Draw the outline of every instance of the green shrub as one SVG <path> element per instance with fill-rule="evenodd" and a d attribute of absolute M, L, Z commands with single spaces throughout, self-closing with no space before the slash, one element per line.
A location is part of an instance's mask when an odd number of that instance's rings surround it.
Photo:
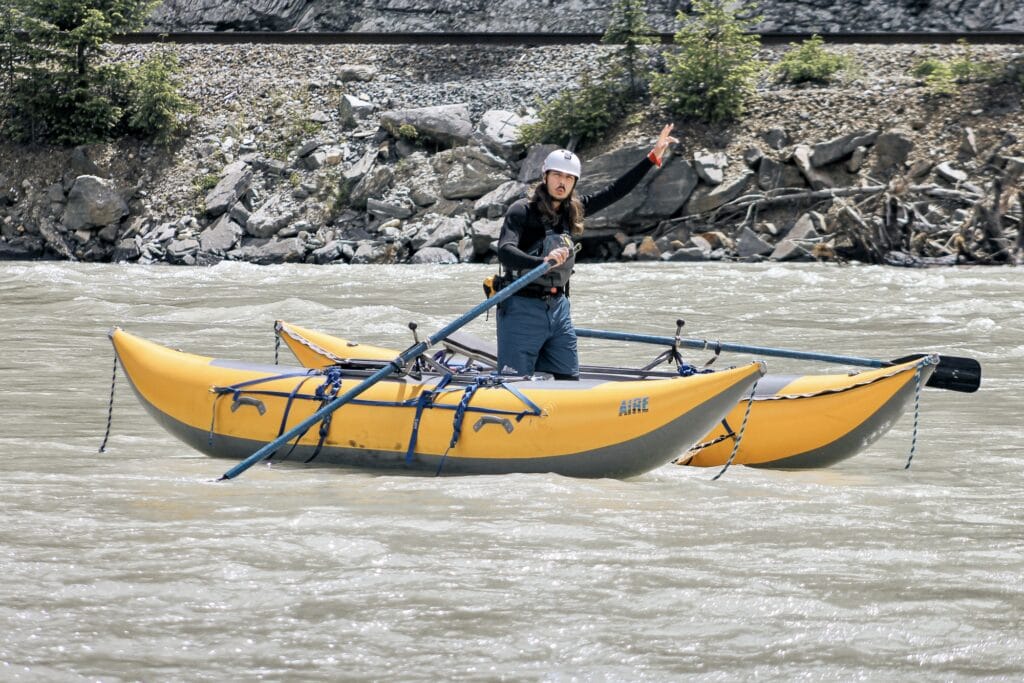
<path fill-rule="evenodd" d="M 926 87 L 931 94 L 940 95 L 950 95 L 956 92 L 958 85 L 970 82 L 995 80 L 999 75 L 999 70 L 992 62 L 979 61 L 975 58 L 972 48 L 966 40 L 961 39 L 958 43 L 961 49 L 961 55 L 949 60 L 942 60 L 933 57 L 922 60 L 912 68 L 911 75 L 923 79 Z"/>
<path fill-rule="evenodd" d="M 825 50 L 823 46 L 824 42 L 820 36 L 814 34 L 811 38 L 798 45 L 794 43 L 790 44 L 791 49 L 785 53 L 776 67 L 780 79 L 794 84 L 807 82 L 814 83 L 828 83 L 839 72 L 848 67 L 849 61 L 846 57 Z"/>
<path fill-rule="evenodd" d="M 680 11 L 678 18 L 683 24 L 673 39 L 678 50 L 667 57 L 668 72 L 655 78 L 653 85 L 656 96 L 670 112 L 711 122 L 716 122 L 738 118 L 745 111 L 746 101 L 754 93 L 755 81 L 762 64 L 755 58 L 761 42 L 759 37 L 749 32 L 758 19 L 752 15 L 753 5 L 745 2 L 738 6 L 728 5 L 717 0 L 694 0 L 692 18 Z"/>
<path fill-rule="evenodd" d="M 963 54 L 951 61 L 950 66 L 954 77 L 961 82 L 991 80 L 996 74 L 997 70 L 994 64 L 976 59 L 971 46 L 965 39 L 957 40 Z"/>
<path fill-rule="evenodd" d="M 214 188 L 219 183 L 219 175 L 214 173 L 210 173 L 195 177 L 191 181 L 196 195 L 204 195 Z"/>
<path fill-rule="evenodd" d="M 176 54 L 170 51 L 161 51 L 151 55 L 131 73 L 132 95 L 128 108 L 127 127 L 138 135 L 166 144 L 185 127 L 183 116 L 194 110 L 194 106 L 178 93 L 179 64 Z"/>
<path fill-rule="evenodd" d="M 937 95 L 952 95 L 956 90 L 956 79 L 949 63 L 935 58 L 929 58 L 916 65 L 911 73 L 916 77 L 923 79 L 926 87 L 930 93 Z"/>
<path fill-rule="evenodd" d="M 925 78 L 944 66 L 948 66 L 946 63 L 936 58 L 927 58 L 914 65 L 910 72 L 914 77 L 921 78 Z"/>
<path fill-rule="evenodd" d="M 584 143 L 600 138 L 610 126 L 622 117 L 627 87 L 620 81 L 609 79 L 594 81 L 591 76 L 583 74 L 578 88 L 563 90 L 555 99 L 541 106 L 537 122 L 520 126 L 519 139 L 523 144 L 550 143 L 569 146 L 573 142 Z"/>
<path fill-rule="evenodd" d="M 418 137 L 418 130 L 412 125 L 407 123 L 399 126 L 398 131 L 397 130 L 399 136 L 408 140 L 416 140 Z"/>

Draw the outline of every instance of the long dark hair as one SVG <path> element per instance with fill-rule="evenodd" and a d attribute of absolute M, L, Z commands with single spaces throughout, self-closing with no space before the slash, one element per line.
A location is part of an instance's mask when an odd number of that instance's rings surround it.
<path fill-rule="evenodd" d="M 554 205 L 554 201 L 548 192 L 544 178 L 532 188 L 529 200 L 531 206 L 536 208 L 541 214 L 545 221 L 557 224 L 564 220 L 568 224 L 572 237 L 578 237 L 582 235 L 584 230 L 584 211 L 583 206 L 574 190 L 567 199 L 562 201 L 557 210 Z"/>

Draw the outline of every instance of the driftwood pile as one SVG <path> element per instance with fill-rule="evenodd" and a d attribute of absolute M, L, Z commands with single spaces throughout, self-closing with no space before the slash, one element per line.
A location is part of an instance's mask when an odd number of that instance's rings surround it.
<path fill-rule="evenodd" d="M 780 237 L 770 256 L 773 260 L 812 259 L 907 266 L 1020 263 L 1024 246 L 1024 158 L 1004 155 L 1002 151 L 1018 141 L 1009 136 L 987 150 L 978 152 L 971 129 L 965 129 L 960 158 L 955 162 L 907 161 L 900 151 L 891 159 L 892 148 L 908 150 L 912 147 L 896 133 L 896 143 L 868 134 L 869 145 L 858 146 L 853 152 L 818 168 L 809 162 L 811 147 L 799 146 L 788 155 L 787 163 L 798 167 L 800 174 L 775 173 L 805 182 L 811 187 L 774 187 L 761 181 L 755 188 L 705 214 L 680 218 L 660 225 L 654 239 L 675 234 L 681 229 L 723 245 L 728 258 L 750 256 L 736 246 L 742 234 L 755 234 L 770 244 Z M 752 149 L 746 160 L 756 176 L 763 176 L 758 167 L 773 163 Z M 787 219 L 793 226 L 785 235 L 778 235 L 777 224 L 785 224 Z M 837 176 L 855 184 L 835 187 Z M 874 167 L 867 167 L 874 156 Z"/>

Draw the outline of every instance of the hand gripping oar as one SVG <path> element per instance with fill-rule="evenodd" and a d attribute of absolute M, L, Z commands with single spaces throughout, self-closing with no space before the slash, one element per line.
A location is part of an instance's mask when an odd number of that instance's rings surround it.
<path fill-rule="evenodd" d="M 401 369 L 410 361 L 483 313 L 511 296 L 531 282 L 545 273 L 553 266 L 552 261 L 546 261 L 525 274 L 438 331 L 427 339 L 416 343 L 404 351 L 388 364 L 342 395 L 334 399 L 307 418 L 284 433 L 223 474 L 219 480 L 233 479 L 254 465 L 267 458 L 292 439 L 306 431 L 311 427 L 389 375 Z"/>
<path fill-rule="evenodd" d="M 575 328 L 578 337 L 685 347 L 703 350 L 725 351 L 763 356 L 827 362 L 874 368 L 883 368 L 924 357 L 923 353 L 889 361 L 791 350 L 676 337 L 647 335 Z M 940 360 L 926 386 L 968 393 L 976 391 L 980 385 L 981 367 L 977 360 L 970 358 L 940 355 Z"/>

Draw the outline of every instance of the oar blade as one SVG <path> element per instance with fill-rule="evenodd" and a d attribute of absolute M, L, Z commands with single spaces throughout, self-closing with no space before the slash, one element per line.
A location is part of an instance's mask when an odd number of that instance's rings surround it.
<path fill-rule="evenodd" d="M 976 359 L 965 357 L 940 355 L 940 361 L 925 386 L 967 393 L 972 393 L 978 390 L 981 380 L 981 365 Z M 913 354 L 890 361 L 894 365 L 922 358 L 926 354 Z"/>

